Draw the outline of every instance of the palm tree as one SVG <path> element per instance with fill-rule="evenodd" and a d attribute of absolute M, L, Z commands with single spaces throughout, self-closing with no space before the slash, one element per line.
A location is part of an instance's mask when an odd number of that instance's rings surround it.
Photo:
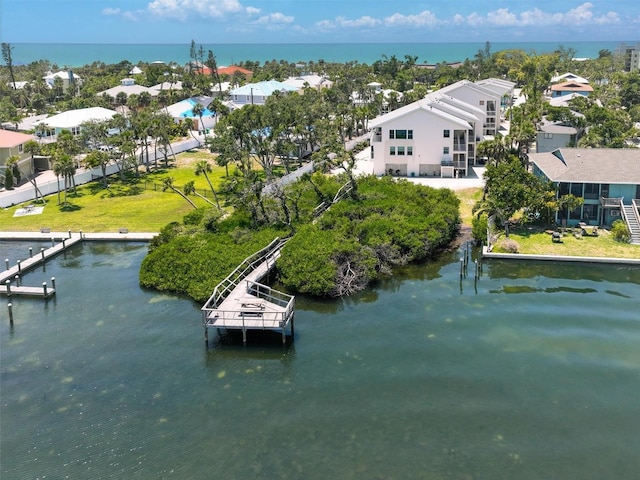
<path fill-rule="evenodd" d="M 174 186 L 173 183 L 174 179 L 171 177 L 165 177 L 163 180 L 163 191 L 170 189 L 181 196 L 183 198 L 195 209 L 197 209 L 197 205 L 190 199 L 181 191 Z"/>
<path fill-rule="evenodd" d="M 193 107 L 192 110 L 192 114 L 195 116 L 199 117 L 200 121 L 200 125 L 204 133 L 204 142 L 206 145 L 207 141 L 206 130 L 203 123 L 203 118 L 204 108 L 201 104 L 196 102 Z"/>
<path fill-rule="evenodd" d="M 193 194 L 200 198 L 211 205 L 215 205 L 213 202 L 204 196 L 197 192 L 194 181 L 192 180 L 186 183 L 183 188 L 183 193 L 188 196 L 189 195 Z"/>
<path fill-rule="evenodd" d="M 203 174 L 214 196 L 215 202 L 218 208 L 221 209 L 217 195 L 209 178 L 208 173 L 212 173 L 212 168 L 210 164 L 205 160 L 199 160 L 196 164 L 195 174 L 198 175 Z"/>
<path fill-rule="evenodd" d="M 57 178 L 62 176 L 64 180 L 64 204 L 67 204 L 67 193 L 70 183 L 73 184 L 74 194 L 75 192 L 75 185 L 74 176 L 76 172 L 76 167 L 74 162 L 70 155 L 66 154 L 60 154 L 54 164 L 54 168 L 53 170 Z M 59 186 L 58 188 L 58 199 L 59 197 Z"/>

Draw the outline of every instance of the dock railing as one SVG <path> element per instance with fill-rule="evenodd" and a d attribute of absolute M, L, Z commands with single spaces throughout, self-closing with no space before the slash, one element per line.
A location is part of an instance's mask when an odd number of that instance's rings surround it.
<path fill-rule="evenodd" d="M 264 264 L 267 268 L 266 273 L 273 267 L 278 256 L 277 253 L 288 240 L 288 238 L 282 239 L 278 237 L 272 241 L 269 245 L 248 257 L 222 281 L 216 286 L 212 294 L 202 308 L 203 318 L 203 323 L 206 324 L 208 315 L 219 306 L 236 287 L 246 278 L 258 268 Z"/>

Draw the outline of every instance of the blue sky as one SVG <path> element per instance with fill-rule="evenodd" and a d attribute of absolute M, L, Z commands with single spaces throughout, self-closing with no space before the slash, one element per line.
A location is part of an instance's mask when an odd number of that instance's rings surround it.
<path fill-rule="evenodd" d="M 438 1 L 400 0 L 0 0 L 0 41 L 12 43 L 187 43 L 193 39 L 199 44 L 222 43 L 305 43 L 380 42 L 577 41 L 640 41 L 640 0 L 592 1 L 520 1 L 442 0 Z"/>

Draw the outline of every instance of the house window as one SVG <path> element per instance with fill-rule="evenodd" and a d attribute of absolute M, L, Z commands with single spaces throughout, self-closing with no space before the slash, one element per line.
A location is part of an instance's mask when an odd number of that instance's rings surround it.
<path fill-rule="evenodd" d="M 551 133 L 544 133 L 544 139 L 553 139 L 553 134 Z"/>
<path fill-rule="evenodd" d="M 398 146 L 397 149 L 397 154 L 400 155 L 404 156 L 405 154 L 405 147 L 403 146 Z"/>
<path fill-rule="evenodd" d="M 393 146 L 391 146 L 389 152 L 389 154 L 393 156 L 396 155 L 396 148 Z"/>
<path fill-rule="evenodd" d="M 449 138 L 450 136 L 450 130 L 446 129 L 443 132 L 443 137 L 445 138 Z"/>
<path fill-rule="evenodd" d="M 583 197 L 583 184 L 581 183 L 572 183 L 570 193 L 575 196 L 578 197 Z"/>
<path fill-rule="evenodd" d="M 599 184 L 595 184 L 587 183 L 586 185 L 585 183 L 584 194 L 584 198 L 587 199 L 598 199 L 599 193 Z"/>
<path fill-rule="evenodd" d="M 412 146 L 408 146 L 407 149 L 407 154 L 408 156 L 412 156 L 413 154 L 413 148 Z M 639 198 L 640 198 L 640 197 L 636 197 Z M 639 192 L 640 194 L 640 191 Z"/>
<path fill-rule="evenodd" d="M 75 135 L 79 135 L 80 133 L 80 128 L 79 126 L 77 127 L 72 127 L 71 130 L 72 134 Z"/>
<path fill-rule="evenodd" d="M 609 184 L 601 184 L 601 191 L 600 195 L 605 198 L 608 198 L 609 196 Z"/>
<path fill-rule="evenodd" d="M 484 100 L 480 100 L 479 103 L 479 105 L 483 106 L 485 103 L 485 101 Z"/>
<path fill-rule="evenodd" d="M 449 154 L 449 147 L 443 147 L 443 154 Z"/>
<path fill-rule="evenodd" d="M 559 197 L 561 197 L 568 194 L 569 192 L 569 184 L 567 183 L 560 183 L 558 191 L 559 191 Z"/>
<path fill-rule="evenodd" d="M 23 152 L 23 144 L 19 144 L 21 145 L 18 145 L 18 152 L 21 153 Z"/>
<path fill-rule="evenodd" d="M 584 204 L 583 207 L 583 220 L 586 222 L 598 220 L 598 204 Z"/>
<path fill-rule="evenodd" d="M 371 157 L 373 160 L 374 156 L 374 147 L 372 144 L 371 149 Z"/>
<path fill-rule="evenodd" d="M 397 129 L 399 130 L 390 130 L 389 133 L 389 139 L 413 139 L 413 130 Z"/>

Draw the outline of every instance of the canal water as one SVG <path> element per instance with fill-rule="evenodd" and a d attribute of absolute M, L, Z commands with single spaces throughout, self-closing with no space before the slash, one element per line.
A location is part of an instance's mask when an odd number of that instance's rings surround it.
<path fill-rule="evenodd" d="M 49 301 L 14 298 L 15 326 L 10 329 L 3 298 L 0 310 L 1 479 L 329 479 L 638 479 L 640 458 L 640 269 L 632 267 L 491 261 L 484 264 L 480 279 L 460 278 L 459 252 L 449 253 L 427 266 L 410 267 L 357 297 L 330 302 L 297 297 L 295 342 L 283 348 L 278 336 L 258 338 L 250 334 L 246 348 L 234 337 L 217 338 L 205 349 L 199 306 L 182 298 L 140 288 L 137 276 L 146 245 L 86 243 L 79 245 L 25 277 L 23 283 L 37 285 L 56 277 L 57 296 Z M 6 244 L 0 256 L 10 255 Z"/>

